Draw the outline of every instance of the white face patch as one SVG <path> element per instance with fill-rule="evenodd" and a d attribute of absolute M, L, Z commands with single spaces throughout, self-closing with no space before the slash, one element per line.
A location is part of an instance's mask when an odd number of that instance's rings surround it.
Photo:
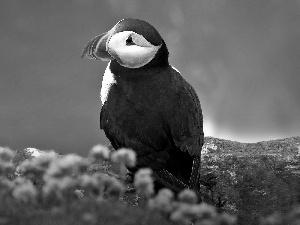
<path fill-rule="evenodd" d="M 112 62 L 109 62 L 104 73 L 100 95 L 101 101 L 103 106 L 106 101 L 108 97 L 109 92 L 112 85 L 116 83 L 116 80 L 114 79 L 114 75 L 110 70 L 110 63 Z"/>
<path fill-rule="evenodd" d="M 157 52 L 161 46 L 155 46 L 146 40 L 143 36 L 131 31 L 123 31 L 116 34 L 112 36 L 107 44 L 107 49 L 110 55 L 118 60 L 118 63 L 125 67 L 132 68 L 138 68 L 143 66 L 150 62 L 155 56 Z M 132 44 L 128 45 L 127 42 L 128 38 L 131 38 Z"/>

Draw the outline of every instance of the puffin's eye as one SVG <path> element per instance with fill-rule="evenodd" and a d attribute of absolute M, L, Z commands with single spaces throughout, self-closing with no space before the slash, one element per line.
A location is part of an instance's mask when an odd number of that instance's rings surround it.
<path fill-rule="evenodd" d="M 127 47 L 128 46 L 132 45 L 136 45 L 135 44 L 132 39 L 132 38 L 131 34 L 127 39 L 126 42 Z"/>

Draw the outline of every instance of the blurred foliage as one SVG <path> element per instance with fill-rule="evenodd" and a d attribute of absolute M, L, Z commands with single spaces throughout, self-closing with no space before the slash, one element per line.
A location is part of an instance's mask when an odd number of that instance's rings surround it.
<path fill-rule="evenodd" d="M 210 224 L 214 225 L 227 224 L 252 225 L 250 224 L 273 225 L 299 224 L 300 202 L 299 149 L 300 137 L 254 143 L 242 143 L 214 138 L 206 137 L 202 151 L 201 188 L 204 203 L 195 205 L 194 193 L 189 190 L 182 191 L 175 199 L 173 193 L 166 189 L 149 198 L 141 199 L 133 189 L 140 189 L 122 173 L 121 165 L 127 161 L 126 156 L 123 163 L 115 164 L 107 157 L 106 148 L 100 146 L 85 159 L 75 155 L 58 156 L 53 158 L 52 154 L 45 155 L 44 159 L 31 157 L 26 151 L 16 151 L 11 162 L 16 169 L 21 162 L 21 171 L 26 172 L 22 175 L 6 176 L 0 177 L 0 224 L 164 224 L 189 224 L 191 220 L 198 224 Z M 50 168 L 53 173 L 54 165 L 63 173 L 61 177 L 53 177 Z M 110 154 L 119 154 L 110 148 Z M 140 191 L 146 189 L 142 185 Z M 50 191 L 46 192 L 45 185 Z"/>
<path fill-rule="evenodd" d="M 226 213 L 218 214 L 215 207 L 204 203 L 197 204 L 197 195 L 191 190 L 183 190 L 178 199 L 174 199 L 174 195 L 170 190 L 164 189 L 156 195 L 154 195 L 152 172 L 149 168 L 141 169 L 134 175 L 134 180 L 125 185 L 126 177 L 124 173 L 125 165 L 135 165 L 135 154 L 130 149 L 123 149 L 119 151 L 111 151 L 105 146 L 98 145 L 91 150 L 88 158 L 84 158 L 74 154 L 60 155 L 52 151 L 41 151 L 40 155 L 33 157 L 29 154 L 27 149 L 15 153 L 9 149 L 0 148 L 0 168 L 2 172 L 0 176 L 0 224 L 111 224 L 190 224 L 191 220 L 198 224 L 205 221 L 212 225 L 219 225 L 223 224 L 234 225 L 237 217 Z M 134 187 L 135 193 L 124 189 L 130 185 Z M 10 173 L 14 167 L 14 177 L 9 177 L 4 172 Z M 13 158 L 19 152 L 20 156 Z M 112 163 L 112 158 L 118 163 Z M 13 162 L 20 162 L 14 166 Z M 95 163 L 99 163 L 98 168 Z"/>

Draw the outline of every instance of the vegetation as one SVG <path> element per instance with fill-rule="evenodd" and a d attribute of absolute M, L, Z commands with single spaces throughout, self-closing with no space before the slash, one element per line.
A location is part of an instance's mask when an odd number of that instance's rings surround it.
<path fill-rule="evenodd" d="M 296 206 L 299 200 L 299 177 L 294 168 L 299 160 L 298 156 L 289 154 L 284 157 L 254 154 L 240 155 L 230 153 L 221 146 L 217 139 L 207 139 L 202 158 L 202 181 L 201 190 L 204 202 L 198 204 L 196 194 L 190 190 L 184 190 L 176 197 L 169 189 L 163 189 L 154 195 L 153 182 L 150 169 L 139 170 L 132 182 L 127 178 L 125 166 L 135 166 L 135 153 L 129 149 L 113 150 L 101 145 L 94 146 L 91 150 L 88 158 L 83 158 L 77 155 L 59 155 L 52 151 L 43 152 L 38 158 L 25 151 L 13 151 L 7 148 L 0 148 L 0 224 L 113 224 L 190 224 L 191 221 L 199 225 L 215 225 L 254 224 L 269 225 L 298 224 L 300 208 Z"/>

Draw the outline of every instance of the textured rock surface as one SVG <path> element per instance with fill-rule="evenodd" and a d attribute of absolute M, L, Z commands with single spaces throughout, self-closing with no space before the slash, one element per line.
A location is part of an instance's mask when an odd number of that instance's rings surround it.
<path fill-rule="evenodd" d="M 275 211 L 284 212 L 294 205 L 299 203 L 300 199 L 300 137 L 296 137 L 252 143 L 243 143 L 215 138 L 207 137 L 202 152 L 202 165 L 201 172 L 204 185 L 200 186 L 203 194 L 204 201 L 217 205 L 221 209 L 233 212 L 239 215 L 242 224 L 255 224 L 255 222 L 260 216 L 269 214 Z"/>
<path fill-rule="evenodd" d="M 283 157 L 290 156 L 294 156 L 300 154 L 300 136 L 294 137 L 289 138 L 265 141 L 254 143 L 244 143 L 233 141 L 221 139 L 210 137 L 205 137 L 205 144 L 202 150 L 202 155 L 207 155 L 205 154 L 212 155 L 225 155 L 232 154 L 238 156 L 263 155 L 270 155 L 285 156 Z"/>

